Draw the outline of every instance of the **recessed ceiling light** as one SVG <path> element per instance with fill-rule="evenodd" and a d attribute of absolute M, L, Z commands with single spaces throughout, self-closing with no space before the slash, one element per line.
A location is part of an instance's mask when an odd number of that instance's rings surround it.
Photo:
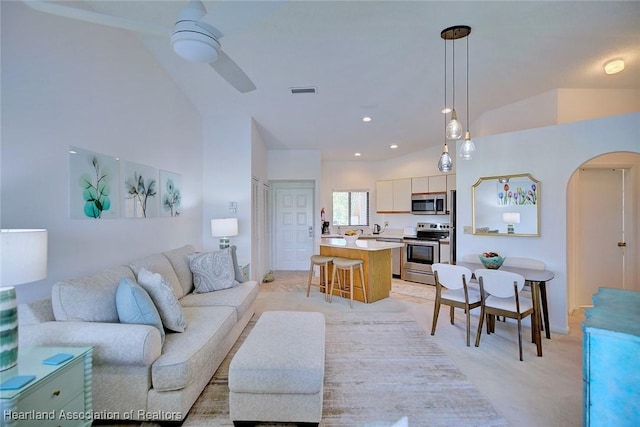
<path fill-rule="evenodd" d="M 625 64 L 623 60 L 621 59 L 615 59 L 609 61 L 605 63 L 604 67 L 605 73 L 611 75 L 611 74 L 615 74 L 620 72 L 625 69 Z"/>
<path fill-rule="evenodd" d="M 394 149 L 398 148 L 398 145 L 397 144 L 394 144 L 390 145 L 391 150 L 392 149 Z"/>
<path fill-rule="evenodd" d="M 361 153 L 357 152 L 353 154 L 355 155 L 354 156 L 358 157 L 361 156 Z"/>
<path fill-rule="evenodd" d="M 445 109 L 441 110 L 441 113 L 446 114 L 451 113 L 452 111 L 452 109 L 450 108 L 443 108 Z"/>
<path fill-rule="evenodd" d="M 367 123 L 372 121 L 372 118 L 369 116 L 364 116 L 362 119 L 363 122 Z"/>

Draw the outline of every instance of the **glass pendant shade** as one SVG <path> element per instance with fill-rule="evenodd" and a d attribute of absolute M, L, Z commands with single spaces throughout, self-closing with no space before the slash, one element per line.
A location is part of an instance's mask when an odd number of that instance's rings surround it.
<path fill-rule="evenodd" d="M 469 130 L 465 134 L 465 139 L 461 146 L 459 151 L 459 155 L 462 159 L 467 160 L 472 159 L 472 155 L 475 151 L 475 145 L 471 138 Z"/>
<path fill-rule="evenodd" d="M 448 147 L 446 143 L 445 143 L 442 154 L 441 155 L 438 164 L 438 168 L 440 172 L 448 172 L 452 170 L 452 166 L 453 164 L 452 159 L 448 152 Z"/>
<path fill-rule="evenodd" d="M 446 127 L 446 138 L 449 140 L 458 140 L 462 137 L 463 131 L 462 124 L 458 121 L 457 116 L 455 109 L 453 109 L 451 115 L 451 119 L 448 123 Z"/>

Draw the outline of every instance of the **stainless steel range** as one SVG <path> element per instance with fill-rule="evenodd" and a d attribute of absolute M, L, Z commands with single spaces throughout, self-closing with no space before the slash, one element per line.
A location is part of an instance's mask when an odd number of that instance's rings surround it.
<path fill-rule="evenodd" d="M 431 266 L 435 263 L 439 262 L 440 245 L 439 240 L 449 237 L 449 224 L 429 223 L 418 223 L 416 229 L 416 237 L 404 237 L 403 239 L 405 246 L 402 252 L 402 258 L 403 262 L 401 276 L 403 280 L 435 285 L 435 282 Z"/>

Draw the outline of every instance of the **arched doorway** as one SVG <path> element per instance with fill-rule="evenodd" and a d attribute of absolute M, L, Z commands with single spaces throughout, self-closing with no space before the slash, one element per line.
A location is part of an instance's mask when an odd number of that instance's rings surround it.
<path fill-rule="evenodd" d="M 569 181 L 567 195 L 567 228 L 568 298 L 570 312 L 581 307 L 592 305 L 591 296 L 601 286 L 640 290 L 640 267 L 638 262 L 639 230 L 638 220 L 640 209 L 640 154 L 627 152 L 605 153 L 587 161 L 575 170 Z"/>

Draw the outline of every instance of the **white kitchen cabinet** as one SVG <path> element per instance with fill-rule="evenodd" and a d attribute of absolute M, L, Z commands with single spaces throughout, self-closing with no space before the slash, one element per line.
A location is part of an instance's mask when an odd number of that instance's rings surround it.
<path fill-rule="evenodd" d="M 436 192 L 446 192 L 447 188 L 447 175 L 436 175 L 434 176 L 429 176 L 429 192 L 433 193 Z"/>
<path fill-rule="evenodd" d="M 455 189 L 455 174 L 450 174 L 446 175 L 441 175 L 418 177 L 411 178 L 412 184 L 412 193 L 420 193 L 447 192 L 451 189 Z"/>
<path fill-rule="evenodd" d="M 393 180 L 393 208 L 395 212 L 399 212 L 408 213 L 411 211 L 411 181 L 410 177 L 405 179 L 401 179 Z"/>
<path fill-rule="evenodd" d="M 427 176 L 423 177 L 415 177 L 411 179 L 412 183 L 412 187 L 411 189 L 412 193 L 428 193 L 429 191 L 429 178 L 430 177 Z"/>
<path fill-rule="evenodd" d="M 402 179 L 386 180 L 376 182 L 376 211 L 379 213 L 409 213 L 411 208 L 411 178 Z"/>
<path fill-rule="evenodd" d="M 383 181 L 376 181 L 376 212 L 389 212 L 393 211 L 393 180 L 385 180 Z"/>

